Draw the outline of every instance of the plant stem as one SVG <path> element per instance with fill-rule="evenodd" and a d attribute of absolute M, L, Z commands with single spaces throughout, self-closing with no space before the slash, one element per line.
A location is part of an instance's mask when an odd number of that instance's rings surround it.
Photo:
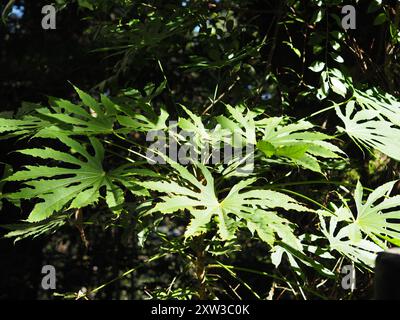
<path fill-rule="evenodd" d="M 86 293 L 82 295 L 77 297 L 77 299 L 86 298 L 89 296 L 87 295 L 93 294 L 99 291 L 113 283 L 125 277 L 141 268 L 145 266 L 149 263 L 160 259 L 166 256 L 167 255 L 166 253 L 162 253 L 154 256 L 145 261 L 137 266 L 127 271 L 115 278 Z"/>

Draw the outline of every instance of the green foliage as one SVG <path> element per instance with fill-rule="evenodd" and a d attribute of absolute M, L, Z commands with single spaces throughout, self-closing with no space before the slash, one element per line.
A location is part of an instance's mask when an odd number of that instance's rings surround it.
<path fill-rule="evenodd" d="M 50 97 L 48 106 L 27 103 L 15 116 L 0 117 L 0 139 L 33 145 L 37 147 L 13 147 L 26 166 L 7 166 L 0 184 L 1 200 L 22 207 L 21 223 L 2 226 L 10 232 L 5 237 L 19 240 L 63 231 L 81 209 L 85 209 L 84 221 L 74 222 L 84 239 L 83 226 L 122 229 L 125 235 L 134 237 L 141 250 L 154 249 L 147 262 L 159 264 L 161 259 L 172 259 L 176 276 L 168 288 L 154 288 L 151 297 L 164 299 L 225 298 L 230 291 L 210 269 L 218 268 L 257 298 L 265 298 L 269 292 L 259 293 L 237 275 L 236 270 L 273 278 L 272 289 L 282 286 L 295 297 L 307 298 L 305 293 L 322 298 L 340 285 L 338 267 L 349 262 L 367 274 L 372 270 L 377 253 L 400 243 L 400 196 L 395 195 L 398 175 L 396 164 L 400 159 L 400 106 L 394 66 L 398 60 L 398 19 L 393 18 L 388 6 L 372 0 L 367 13 L 375 29 L 383 25 L 388 37 L 382 70 L 373 76 L 368 75 L 376 68 L 349 33 L 343 31 L 337 13 L 342 1 L 281 1 L 279 10 L 263 9 L 273 14 L 268 30 L 255 21 L 253 1 L 222 1 L 206 5 L 201 1 L 187 1 L 178 5 L 167 5 L 163 2 L 135 3 L 131 1 L 59 1 L 60 9 L 73 2 L 93 19 L 86 31 L 102 44 L 98 50 L 117 61 L 106 79 L 100 79 L 92 92 L 108 92 L 95 96 L 75 87 L 77 97 L 69 100 Z M 198 157 L 206 145 L 221 154 L 226 146 L 243 150 L 251 146 L 245 160 L 239 156 L 222 156 L 216 164 L 207 157 L 180 163 L 150 147 L 147 138 L 155 132 L 164 133 L 158 142 L 176 143 L 179 148 L 192 147 Z M 372 182 L 368 180 L 375 172 L 367 172 L 369 156 L 377 151 L 389 157 L 384 164 L 391 167 L 397 177 L 382 176 Z M 256 253 L 255 260 L 265 271 L 234 266 L 247 252 Z M 157 164 L 148 157 L 152 153 L 165 161 Z M 239 170 L 250 157 L 254 161 L 243 171 Z M 385 82 L 374 83 L 384 72 Z M 366 155 L 357 146 L 370 151 Z"/>
<path fill-rule="evenodd" d="M 108 172 L 104 171 L 102 164 L 104 156 L 104 148 L 96 138 L 89 138 L 95 154 L 91 155 L 80 143 L 66 136 L 58 136 L 58 139 L 75 153 L 86 160 L 81 160 L 75 156 L 49 148 L 28 149 L 19 151 L 19 153 L 43 159 L 50 159 L 79 167 L 73 168 L 49 166 L 26 166 L 27 170 L 19 171 L 4 180 L 9 181 L 23 181 L 27 187 L 15 193 L 7 194 L 6 199 L 14 200 L 39 198 L 44 200 L 35 205 L 28 218 L 28 222 L 36 222 L 44 220 L 62 209 L 66 210 L 83 208 L 98 201 L 100 197 L 100 189 L 104 187 L 106 191 L 105 199 L 109 208 L 116 212 L 120 211 L 124 202 L 124 192 L 115 182 L 128 185 L 131 192 L 140 194 L 145 192 L 139 188 L 135 188 L 135 184 L 128 177 L 135 174 L 127 168 L 117 168 Z M 69 176 L 64 178 L 57 178 L 57 176 Z M 42 178 L 55 178 L 45 180 Z"/>
<path fill-rule="evenodd" d="M 360 143 L 369 149 L 376 149 L 396 160 L 400 160 L 400 143 L 398 139 L 400 132 L 398 128 L 400 124 L 399 113 L 399 109 L 400 103 L 389 95 L 383 95 L 375 90 L 364 93 L 356 90 L 354 94 L 354 100 L 349 101 L 346 105 L 344 114 L 339 106 L 336 109 L 338 115 L 346 127 L 340 129 L 352 137 L 355 141 Z M 361 108 L 356 108 L 357 103 Z"/>
<path fill-rule="evenodd" d="M 62 215 L 58 214 L 49 219 L 40 222 L 32 223 L 20 223 L 16 225 L 3 225 L 4 229 L 12 230 L 3 237 L 7 238 L 11 238 L 15 239 L 15 242 L 28 238 L 34 238 L 56 232 L 60 228 L 65 225 L 68 217 L 67 215 Z"/>
<path fill-rule="evenodd" d="M 340 158 L 344 153 L 339 148 L 324 140 L 333 139 L 329 135 L 317 132 L 307 131 L 315 127 L 309 122 L 305 121 L 301 121 L 297 123 L 282 126 L 283 118 L 269 118 L 258 124 L 258 127 L 263 130 L 263 138 L 258 144 L 258 148 L 262 151 L 269 157 L 275 155 L 287 158 L 291 160 L 296 164 L 304 168 L 317 172 L 322 173 L 317 157 L 328 159 Z"/>
<path fill-rule="evenodd" d="M 354 196 L 354 200 L 356 207 L 356 216 L 353 215 L 346 202 L 340 208 L 335 208 L 334 212 L 339 221 L 345 221 L 349 223 L 348 228 L 349 233 L 347 235 L 351 240 L 357 243 L 363 237 L 362 232 L 364 233 L 382 248 L 388 247 L 385 242 L 394 239 L 398 239 L 400 231 L 399 226 L 397 222 L 391 222 L 399 217 L 400 212 L 394 209 L 399 206 L 399 196 L 390 197 L 390 194 L 397 181 L 393 181 L 385 184 L 379 187 L 370 194 L 365 202 L 363 202 L 363 186 L 358 181 Z"/>
<path fill-rule="evenodd" d="M 244 192 L 239 192 L 254 183 L 257 179 L 244 180 L 233 186 L 228 195 L 220 201 L 216 195 L 214 180 L 210 172 L 204 165 L 198 164 L 201 173 L 206 182 L 205 186 L 184 167 L 169 160 L 170 165 L 179 172 L 180 177 L 192 186 L 195 190 L 178 184 L 174 182 L 142 182 L 141 185 L 148 189 L 171 194 L 161 198 L 163 202 L 157 204 L 147 213 L 160 212 L 167 215 L 182 210 L 188 210 L 193 218 L 187 228 L 185 236 L 190 237 L 198 236 L 208 231 L 208 225 L 214 216 L 217 220 L 218 232 L 221 240 L 225 241 L 234 239 L 238 227 L 246 226 L 252 233 L 256 232 L 261 239 L 272 246 L 274 245 L 276 232 L 287 244 L 302 249 L 291 229 L 289 221 L 279 217 L 276 212 L 267 210 L 280 207 L 286 210 L 309 211 L 306 207 L 302 206 L 295 200 L 283 194 L 269 190 L 256 190 Z"/>

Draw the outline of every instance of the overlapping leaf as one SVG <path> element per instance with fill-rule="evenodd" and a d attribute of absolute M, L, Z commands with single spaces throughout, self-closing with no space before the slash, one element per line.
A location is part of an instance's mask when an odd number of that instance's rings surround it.
<path fill-rule="evenodd" d="M 370 267 L 374 266 L 376 255 L 379 252 L 384 250 L 373 242 L 365 239 L 361 239 L 355 242 L 351 237 L 352 231 L 350 224 L 340 228 L 338 224 L 341 221 L 332 216 L 331 218 L 320 217 L 321 227 L 321 231 L 329 242 L 330 249 L 337 251 L 351 260 L 358 263 L 362 263 Z M 327 226 L 326 220 L 330 220 Z"/>
<path fill-rule="evenodd" d="M 374 148 L 394 159 L 400 160 L 400 141 L 398 138 L 400 135 L 400 103 L 390 96 L 385 96 L 381 95 L 376 92 L 367 94 L 355 90 L 354 98 L 356 99 L 347 103 L 344 113 L 338 105 L 336 109 L 337 114 L 344 124 L 344 128 L 339 127 L 339 130 L 346 132 L 355 142 L 364 146 L 368 149 Z M 356 108 L 356 103 L 361 107 Z"/>
<path fill-rule="evenodd" d="M 304 168 L 317 172 L 321 172 L 321 170 L 318 158 L 340 158 L 345 154 L 339 148 L 331 143 L 326 141 L 332 139 L 332 137 L 323 133 L 310 131 L 314 126 L 310 122 L 304 121 L 286 125 L 284 123 L 284 119 L 280 117 L 263 119 L 256 124 L 263 132 L 263 136 L 262 140 L 258 142 L 258 147 L 267 157 L 276 156 L 288 158 L 296 164 Z"/>
<path fill-rule="evenodd" d="M 229 105 L 226 105 L 227 110 L 230 114 L 230 118 L 221 115 L 217 117 L 217 122 L 221 125 L 223 129 L 226 129 L 230 131 L 233 140 L 232 145 L 236 147 L 241 146 L 248 144 L 256 144 L 256 124 L 254 119 L 256 114 L 248 109 L 246 113 L 244 106 L 238 106 L 235 108 Z"/>
<path fill-rule="evenodd" d="M 55 98 L 50 98 L 50 107 L 43 107 L 38 105 L 32 110 L 31 114 L 23 116 L 21 119 L 0 119 L 0 133 L 7 133 L 7 137 L 24 135 L 45 138 L 52 138 L 56 137 L 61 133 L 79 135 L 85 135 L 108 134 L 112 132 L 115 120 L 116 110 L 114 103 L 103 94 L 100 103 L 86 93 L 77 88 L 75 88 L 82 102 L 82 105 L 74 104 L 67 100 Z"/>
<path fill-rule="evenodd" d="M 356 242 L 362 239 L 364 233 L 372 239 L 383 248 L 386 248 L 386 244 L 382 239 L 400 241 L 400 196 L 389 196 L 397 180 L 385 184 L 379 187 L 370 194 L 364 202 L 363 199 L 363 188 L 360 182 L 358 182 L 355 192 L 354 198 L 357 211 L 355 216 L 345 204 L 339 208 L 335 207 L 335 214 L 339 220 L 350 222 L 349 227 L 349 235 L 352 240 Z"/>
<path fill-rule="evenodd" d="M 270 209 L 277 208 L 282 208 L 286 210 L 305 211 L 309 210 L 290 197 L 281 193 L 269 190 L 253 190 L 241 192 L 247 187 L 254 183 L 255 179 L 244 180 L 235 185 L 224 199 L 218 199 L 214 185 L 214 180 L 209 170 L 201 164 L 197 165 L 206 183 L 205 185 L 200 181 L 185 168 L 169 159 L 169 164 L 178 171 L 183 182 L 179 183 L 172 181 L 141 182 L 140 185 L 148 189 L 168 194 L 161 197 L 162 202 L 156 204 L 150 212 L 161 212 L 165 214 L 170 214 L 182 210 L 188 210 L 193 217 L 186 231 L 186 237 L 196 236 L 207 231 L 207 226 L 215 215 L 218 226 L 219 234 L 222 240 L 233 239 L 238 228 L 245 225 L 251 232 L 256 233 L 263 240 L 272 245 L 277 235 L 286 242 L 301 251 L 301 245 L 294 234 L 289 222 Z"/>
<path fill-rule="evenodd" d="M 62 214 L 57 214 L 46 220 L 33 223 L 22 223 L 11 225 L 2 225 L 2 227 L 10 231 L 3 237 L 8 238 L 13 238 L 15 242 L 31 237 L 32 238 L 36 238 L 45 234 L 49 234 L 53 233 L 58 229 L 65 225 L 68 219 L 68 215 Z"/>
<path fill-rule="evenodd" d="M 25 116 L 21 119 L 12 119 L 0 118 L 0 133 L 5 135 L 0 136 L 3 139 L 19 136 L 31 136 L 37 134 L 45 129 L 49 131 L 53 129 L 57 130 L 57 128 L 52 126 L 50 122 L 35 116 L 28 115 L 30 116 Z"/>
<path fill-rule="evenodd" d="M 327 141 L 333 139 L 333 137 L 319 132 L 311 131 L 315 126 L 308 121 L 301 121 L 291 124 L 286 124 L 286 120 L 282 117 L 263 118 L 257 121 L 258 113 L 251 111 L 244 112 L 243 108 L 236 109 L 228 105 L 227 109 L 232 117 L 219 116 L 217 119 L 222 128 L 230 130 L 232 134 L 239 135 L 242 139 L 241 144 L 253 144 L 269 158 L 275 156 L 281 158 L 285 158 L 304 168 L 317 172 L 321 172 L 321 170 L 318 158 L 331 159 L 343 157 L 345 155 L 338 147 Z M 262 134 L 262 139 L 257 142 L 257 133 Z"/>
<path fill-rule="evenodd" d="M 85 135 L 108 134 L 112 132 L 115 120 L 115 116 L 117 111 L 114 104 L 104 95 L 101 96 L 101 103 L 98 102 L 88 94 L 75 87 L 83 105 L 78 105 L 74 104 L 69 101 L 61 99 L 51 99 L 51 107 L 38 109 L 37 111 L 43 118 L 47 119 L 57 125 L 61 125 L 67 131 L 69 131 L 74 134 Z"/>

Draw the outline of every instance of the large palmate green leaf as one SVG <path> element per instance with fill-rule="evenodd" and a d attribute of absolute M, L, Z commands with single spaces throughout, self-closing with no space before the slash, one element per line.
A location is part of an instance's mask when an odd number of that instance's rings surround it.
<path fill-rule="evenodd" d="M 365 239 L 361 239 L 355 242 L 352 238 L 352 228 L 350 224 L 340 228 L 339 225 L 340 220 L 333 216 L 328 218 L 322 216 L 320 217 L 321 227 L 321 231 L 329 242 L 329 246 L 332 251 L 337 251 L 351 260 L 358 263 L 362 263 L 370 267 L 374 266 L 376 255 L 379 252 L 384 250 L 373 242 Z M 326 220 L 330 220 L 327 226 Z"/>
<path fill-rule="evenodd" d="M 362 239 L 362 232 L 367 235 L 383 248 L 386 248 L 386 244 L 380 238 L 391 241 L 398 242 L 400 239 L 400 226 L 399 222 L 400 216 L 400 196 L 389 197 L 394 186 L 397 181 L 391 181 L 379 187 L 370 194 L 364 202 L 363 199 L 363 188 L 360 182 L 358 182 L 354 196 L 357 211 L 355 217 L 346 204 L 338 208 L 335 207 L 335 213 L 338 219 L 349 222 L 350 238 L 356 242 Z"/>
<path fill-rule="evenodd" d="M 36 104 L 32 109 L 29 115 L 22 116 L 20 119 L 8 119 L 0 118 L 0 134 L 4 134 L 1 139 L 17 136 L 31 136 L 43 138 L 55 138 L 61 133 L 71 135 L 83 135 L 88 136 L 118 133 L 130 133 L 133 131 L 163 130 L 167 128 L 166 121 L 168 118 L 168 114 L 162 107 L 159 115 L 153 111 L 148 102 L 164 88 L 165 84 L 155 89 L 151 90 L 148 97 L 130 100 L 128 106 L 124 100 L 119 104 L 104 95 L 100 95 L 100 101 L 96 101 L 93 97 L 76 87 L 74 87 L 81 100 L 81 104 L 75 104 L 67 100 L 50 97 L 49 107 L 44 107 Z M 123 127 L 118 128 L 113 128 L 117 122 Z"/>
<path fill-rule="evenodd" d="M 327 159 L 341 158 L 345 154 L 336 146 L 326 141 L 333 139 L 333 137 L 319 132 L 314 132 L 314 125 L 309 122 L 303 120 L 292 124 L 286 124 L 287 120 L 283 117 L 273 117 L 257 119 L 260 116 L 255 112 L 249 110 L 245 113 L 243 106 L 236 108 L 227 105 L 227 109 L 231 117 L 220 116 L 216 119 L 223 129 L 229 130 L 236 138 L 238 135 L 243 139 L 239 140 L 240 144 L 253 144 L 269 158 L 274 156 L 280 158 L 285 158 L 302 167 L 317 172 L 321 172 L 320 161 L 318 158 Z M 262 139 L 257 142 L 257 133 L 262 134 Z"/>
<path fill-rule="evenodd" d="M 290 197 L 281 193 L 269 190 L 252 190 L 243 192 L 244 189 L 254 183 L 257 179 L 248 179 L 240 182 L 234 186 L 226 197 L 221 201 L 220 206 L 222 210 L 228 214 L 233 214 L 240 219 L 245 221 L 248 229 L 253 233 L 257 233 L 260 238 L 271 245 L 275 242 L 275 233 L 286 243 L 299 250 L 302 248 L 300 243 L 294 234 L 289 221 L 281 217 L 270 209 L 277 208 L 282 208 L 286 210 L 305 211 L 311 211 Z"/>
<path fill-rule="evenodd" d="M 282 208 L 286 210 L 305 211 L 310 211 L 290 197 L 278 192 L 267 190 L 253 190 L 241 192 L 247 187 L 254 183 L 256 179 L 244 180 L 235 185 L 224 199 L 218 199 L 214 184 L 214 180 L 210 172 L 204 165 L 198 164 L 201 174 L 204 178 L 205 185 L 184 167 L 168 159 L 168 163 L 178 172 L 183 181 L 179 183 L 172 181 L 141 182 L 140 185 L 148 189 L 168 194 L 161 197 L 162 202 L 158 203 L 149 212 L 158 212 L 169 214 L 182 210 L 188 210 L 193 217 L 186 231 L 186 238 L 199 235 L 207 231 L 207 226 L 215 215 L 220 237 L 224 240 L 233 239 L 238 228 L 245 225 L 253 233 L 257 233 L 261 239 L 272 245 L 277 234 L 282 240 L 301 251 L 301 245 L 296 237 L 288 220 L 281 217 L 270 209 L 277 208 Z"/>
<path fill-rule="evenodd" d="M 37 105 L 29 114 L 24 116 L 20 119 L 0 119 L 0 133 L 7 133 L 6 137 L 15 136 L 31 136 L 45 138 L 52 138 L 56 137 L 61 133 L 72 135 L 85 135 L 108 134 L 113 132 L 113 128 L 117 111 L 114 104 L 110 99 L 103 95 L 101 97 L 101 103 L 96 100 L 86 93 L 75 87 L 76 90 L 83 104 L 74 104 L 67 100 L 55 98 L 50 98 L 50 103 L 49 107 L 44 107 Z"/>
<path fill-rule="evenodd" d="M 90 138 L 90 143 L 94 150 L 94 155 L 90 154 L 87 149 L 78 142 L 67 136 L 59 135 L 58 139 L 72 150 L 76 155 L 58 151 L 48 147 L 23 150 L 19 153 L 43 159 L 65 163 L 68 166 L 26 166 L 26 170 L 19 171 L 8 177 L 4 181 L 24 181 L 25 187 L 14 193 L 3 195 L 8 199 L 12 200 L 40 198 L 42 201 L 36 204 L 29 216 L 28 221 L 33 222 L 44 220 L 56 212 L 65 209 L 81 208 L 97 202 L 100 198 L 100 189 L 105 187 L 105 201 L 114 212 L 120 212 L 124 201 L 124 193 L 118 184 L 125 185 L 131 192 L 142 194 L 147 193 L 135 184 L 131 177 L 138 174 L 142 174 L 144 172 L 132 171 L 126 166 L 106 172 L 103 168 L 104 148 L 96 138 Z"/>
<path fill-rule="evenodd" d="M 257 146 L 267 157 L 275 156 L 287 158 L 302 167 L 317 172 L 321 172 L 318 157 L 326 159 L 331 158 L 340 158 L 345 154 L 338 147 L 326 141 L 333 138 L 327 134 L 311 131 L 315 126 L 308 121 L 300 121 L 296 123 L 285 125 L 285 120 L 281 117 L 272 117 L 257 122 L 257 128 L 263 131 L 263 136 L 262 140 L 258 142 Z"/>
<path fill-rule="evenodd" d="M 379 187 L 370 194 L 365 202 L 363 202 L 363 189 L 360 181 L 357 185 L 355 196 L 355 200 L 357 208 L 357 216 L 355 223 L 360 229 L 372 238 L 373 238 L 377 241 L 379 240 L 373 236 L 385 236 L 396 240 L 400 240 L 400 226 L 399 222 L 400 216 L 400 196 L 396 196 L 390 197 L 390 194 L 397 181 L 391 181 Z M 377 242 L 382 246 L 384 246 L 384 242 L 382 241 Z"/>
<path fill-rule="evenodd" d="M 394 159 L 400 160 L 400 141 L 398 138 L 400 135 L 400 103 L 390 96 L 385 96 L 381 95 L 375 91 L 372 91 L 367 94 L 355 90 L 354 99 L 346 104 L 345 112 L 337 105 L 336 110 L 337 114 L 344 124 L 344 128 L 338 127 L 339 130 L 345 132 L 354 140 L 368 149 L 374 148 Z"/>
<path fill-rule="evenodd" d="M 391 191 L 397 181 L 392 181 L 381 186 L 369 194 L 366 200 L 363 200 L 364 194 L 362 185 L 358 181 L 354 196 L 354 200 L 356 207 L 356 214 L 353 214 L 346 201 L 342 198 L 343 204 L 339 207 L 332 204 L 334 210 L 332 213 L 323 210 L 319 211 L 321 223 L 322 232 L 327 238 L 330 243 L 330 249 L 338 251 L 352 260 L 357 262 L 361 262 L 371 267 L 373 266 L 377 253 L 387 248 L 385 240 L 398 244 L 400 237 L 400 225 L 398 222 L 400 218 L 400 211 L 397 209 L 400 205 L 400 196 L 390 196 Z M 329 228 L 326 224 L 327 217 L 330 217 Z M 374 241 L 367 240 L 367 237 Z"/>
<path fill-rule="evenodd" d="M 50 99 L 50 107 L 37 109 L 37 111 L 43 118 L 47 119 L 57 125 L 74 134 L 84 135 L 107 134 L 112 133 L 117 110 L 111 100 L 102 94 L 101 99 L 101 103 L 97 101 L 89 95 L 78 88 L 74 87 L 82 102 L 81 105 L 74 104 L 69 101 L 61 99 L 53 98 Z"/>

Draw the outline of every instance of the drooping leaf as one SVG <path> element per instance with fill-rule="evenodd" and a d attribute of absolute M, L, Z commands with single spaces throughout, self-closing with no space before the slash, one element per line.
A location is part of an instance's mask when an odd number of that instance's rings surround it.
<path fill-rule="evenodd" d="M 11 225 L 2 225 L 2 229 L 3 228 L 9 231 L 3 238 L 14 238 L 14 242 L 16 242 L 28 238 L 35 238 L 41 236 L 45 234 L 50 234 L 55 232 L 64 225 L 66 224 L 68 217 L 67 215 L 60 214 L 52 217 L 46 220 L 34 223 L 22 223 Z"/>

